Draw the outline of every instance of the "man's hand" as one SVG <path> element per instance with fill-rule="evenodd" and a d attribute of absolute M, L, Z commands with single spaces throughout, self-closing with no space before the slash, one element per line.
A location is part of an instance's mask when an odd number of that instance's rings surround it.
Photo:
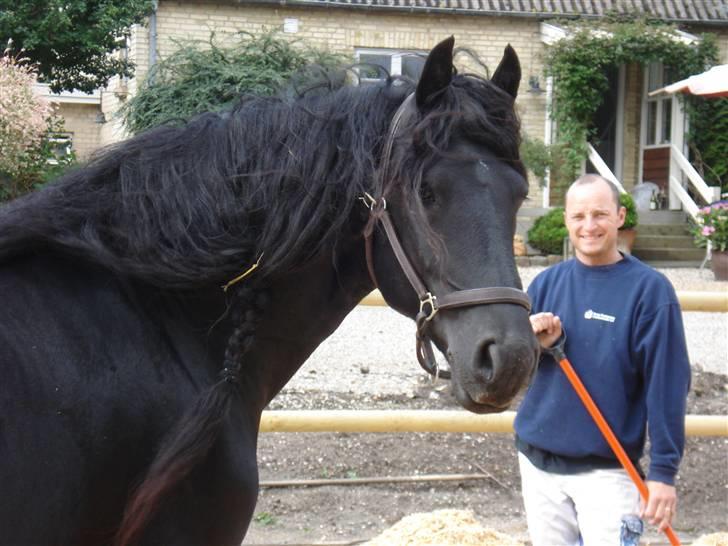
<path fill-rule="evenodd" d="M 675 487 L 660 482 L 652 481 L 647 481 L 646 483 L 649 493 L 649 499 L 645 507 L 643 500 L 640 516 L 648 521 L 650 524 L 658 526 L 659 531 L 664 531 L 671 522 L 676 512 L 677 498 Z"/>
<path fill-rule="evenodd" d="M 562 332 L 562 328 L 560 318 L 548 312 L 534 314 L 529 317 L 533 331 L 542 347 L 548 349 L 560 338 Z"/>

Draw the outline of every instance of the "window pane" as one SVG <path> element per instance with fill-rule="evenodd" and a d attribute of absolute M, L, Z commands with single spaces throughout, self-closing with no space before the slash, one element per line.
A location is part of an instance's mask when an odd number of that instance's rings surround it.
<path fill-rule="evenodd" d="M 409 77 L 416 81 L 419 80 L 421 74 L 424 66 L 425 60 L 423 57 L 412 55 L 406 55 L 402 57 L 402 75 Z"/>
<path fill-rule="evenodd" d="M 649 64 L 648 71 L 648 92 L 653 91 L 663 86 L 663 67 L 661 63 L 653 63 L 655 62 Z"/>
<path fill-rule="evenodd" d="M 360 74 L 362 78 L 381 79 L 385 78 L 387 74 L 391 74 L 391 56 L 383 54 L 363 54 L 365 53 L 359 55 L 359 62 L 379 66 L 385 69 L 386 73 L 373 67 L 368 67 L 364 66 L 360 67 Z"/>
<path fill-rule="evenodd" d="M 648 102 L 647 119 L 647 125 L 646 144 L 649 145 L 655 144 L 657 109 L 658 104 L 656 101 Z"/>
<path fill-rule="evenodd" d="M 669 143 L 671 139 L 671 123 L 672 103 L 672 99 L 665 99 L 661 101 L 662 113 L 662 124 L 660 136 L 661 136 L 660 141 L 662 143 Z"/>

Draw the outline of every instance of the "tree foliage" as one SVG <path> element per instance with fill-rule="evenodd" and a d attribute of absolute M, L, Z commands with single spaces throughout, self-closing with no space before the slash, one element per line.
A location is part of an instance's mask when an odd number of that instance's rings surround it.
<path fill-rule="evenodd" d="M 60 161 L 49 162 L 53 155 L 52 144 L 47 136 L 62 130 L 62 121 L 55 116 L 52 104 L 36 95 L 34 88 L 37 78 L 35 67 L 26 59 L 15 56 L 6 51 L 0 60 L 0 201 L 16 197 L 30 190 L 37 185 L 45 181 L 59 169 L 64 167 L 67 161 Z"/>
<path fill-rule="evenodd" d="M 728 98 L 703 98 L 695 97 L 690 100 L 691 107 L 690 130 L 691 149 L 693 153 L 692 161 L 705 180 L 710 185 L 720 186 L 723 193 L 728 192 Z"/>
<path fill-rule="evenodd" d="M 0 0 L 0 39 L 5 43 L 10 40 L 15 51 L 23 50 L 23 55 L 38 65 L 40 78 L 51 85 L 53 92 L 76 89 L 89 92 L 106 85 L 112 76 L 132 76 L 134 65 L 128 60 L 111 54 L 119 49 L 133 24 L 142 23 L 153 7 L 150 0 Z"/>
<path fill-rule="evenodd" d="M 138 92 L 121 110 L 127 129 L 134 133 L 165 123 L 181 122 L 201 112 L 220 110 L 237 102 L 243 94 L 249 93 L 266 96 L 278 92 L 293 79 L 294 83 L 304 87 L 313 78 L 327 74 L 332 67 L 341 65 L 345 57 L 309 46 L 300 40 L 290 40 L 276 32 L 268 31 L 258 35 L 240 31 L 224 46 L 218 44 L 218 38 L 213 32 L 207 41 L 179 41 L 175 52 L 158 62 L 146 78 Z M 331 80 L 332 86 L 341 83 Z"/>

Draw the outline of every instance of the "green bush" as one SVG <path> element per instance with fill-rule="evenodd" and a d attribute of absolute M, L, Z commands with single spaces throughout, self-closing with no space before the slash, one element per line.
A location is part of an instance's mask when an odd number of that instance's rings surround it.
<path fill-rule="evenodd" d="M 634 201 L 630 193 L 620 193 L 620 205 L 626 208 L 626 214 L 624 223 L 620 230 L 631 229 L 635 228 L 638 223 L 638 215 Z"/>
<path fill-rule="evenodd" d="M 691 149 L 692 153 L 691 161 L 708 184 L 714 186 L 721 186 L 721 192 L 728 192 L 728 98 L 709 98 L 691 97 L 690 122 Z"/>
<path fill-rule="evenodd" d="M 299 39 L 291 39 L 279 32 L 268 30 L 256 35 L 244 31 L 232 35 L 212 33 L 206 41 L 194 40 L 183 40 L 175 43 L 177 50 L 159 61 L 147 75 L 138 92 L 120 110 L 126 127 L 132 133 L 138 133 L 164 123 L 181 123 L 199 113 L 224 109 L 237 104 L 243 94 L 249 93 L 267 96 L 275 94 L 293 82 L 298 89 L 303 89 L 313 81 L 323 81 L 327 74 L 331 76 L 331 69 L 352 61 L 343 55 L 316 48 Z M 343 83 L 332 80 L 331 85 Z M 225 45 L 218 44 L 225 39 Z"/>
<path fill-rule="evenodd" d="M 533 226 L 529 230 L 527 234 L 529 244 L 533 247 L 547 254 L 561 254 L 563 247 L 563 239 L 569 235 L 564 223 L 564 208 L 558 207 L 551 210 L 544 215 L 536 219 Z"/>

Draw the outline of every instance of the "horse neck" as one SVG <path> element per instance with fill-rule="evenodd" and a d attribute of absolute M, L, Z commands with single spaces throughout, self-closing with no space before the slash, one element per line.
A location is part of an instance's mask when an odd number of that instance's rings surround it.
<path fill-rule="evenodd" d="M 359 236 L 344 248 L 323 253 L 310 263 L 296 271 L 276 279 L 268 285 L 269 303 L 256 330 L 255 340 L 250 350 L 243 356 L 241 384 L 246 399 L 256 401 L 256 405 L 261 411 L 282 388 L 323 340 L 335 330 L 345 317 L 372 288 L 365 264 L 363 239 Z"/>

